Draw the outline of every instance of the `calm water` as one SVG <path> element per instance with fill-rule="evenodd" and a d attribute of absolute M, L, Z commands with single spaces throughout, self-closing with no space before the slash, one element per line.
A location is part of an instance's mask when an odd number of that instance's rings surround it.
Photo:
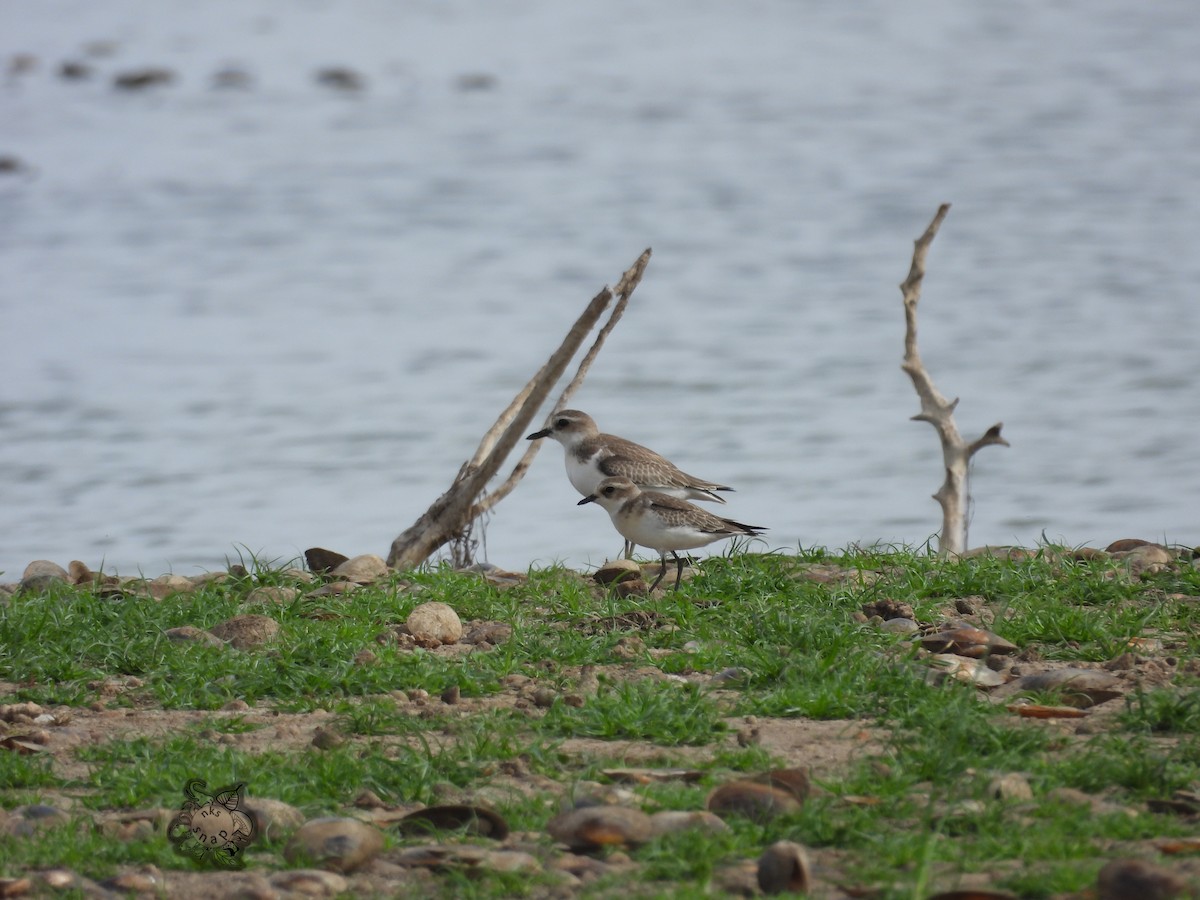
<path fill-rule="evenodd" d="M 77 559 L 124 573 L 196 572 L 248 553 L 283 562 L 313 545 L 380 554 L 443 490 L 497 413 L 551 351 L 585 302 L 651 245 L 656 253 L 633 303 L 574 402 L 608 429 L 648 444 L 697 474 L 738 487 L 725 514 L 770 528 L 771 547 L 925 541 L 939 526 L 940 449 L 899 366 L 904 326 L 899 291 L 915 239 L 943 199 L 955 205 L 930 255 L 921 320 L 921 352 L 970 438 L 1000 419 L 1013 448 L 988 448 L 975 458 L 972 543 L 1050 540 L 1098 544 L 1129 535 L 1200 544 L 1200 303 L 1200 62 L 1193 0 L 961 3 L 633 0 L 397 2 L 0 0 L 0 55 L 34 53 L 41 66 L 0 84 L 0 153 L 20 157 L 29 170 L 0 178 L 0 568 L 11 581 L 31 558 Z M 553 443 L 487 526 L 487 558 L 505 566 L 598 562 L 621 546 L 601 509 L 577 507 Z M 112 73 L 147 64 L 175 69 L 176 83 L 150 92 L 116 93 Z M 355 67 L 368 87 L 352 97 L 315 85 L 312 72 L 329 64 Z M 213 90 L 211 75 L 232 64 L 254 75 L 252 90 Z M 69 84 L 53 71 L 63 58 L 88 59 L 98 76 Z M 492 89 L 463 90 L 461 77 L 491 75 Z M 112 56 L 86 57 L 85 44 L 111 41 Z"/>

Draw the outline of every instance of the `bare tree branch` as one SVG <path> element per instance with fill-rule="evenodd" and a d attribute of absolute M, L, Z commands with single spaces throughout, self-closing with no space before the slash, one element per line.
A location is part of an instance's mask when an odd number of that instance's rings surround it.
<path fill-rule="evenodd" d="M 939 392 L 921 360 L 917 343 L 917 312 L 928 250 L 950 208 L 950 204 L 942 204 L 927 229 L 914 243 L 914 250 L 909 274 L 901 285 L 906 318 L 905 355 L 901 368 L 910 376 L 921 403 L 921 412 L 913 416 L 912 420 L 928 422 L 937 430 L 943 451 L 945 478 L 940 488 L 933 496 L 943 509 L 943 526 L 939 538 L 939 554 L 944 556 L 960 554 L 967 549 L 967 518 L 969 503 L 969 463 L 972 456 L 984 446 L 997 445 L 1010 446 L 1000 433 L 1002 423 L 995 424 L 980 438 L 969 444 L 964 441 L 952 416 L 959 399 L 949 401 Z"/>
<path fill-rule="evenodd" d="M 449 489 L 435 501 L 419 519 L 392 542 L 387 562 L 390 567 L 401 569 L 417 566 L 439 548 L 467 530 L 476 516 L 484 513 L 510 492 L 523 475 L 536 452 L 533 446 L 502 487 L 504 493 L 485 505 L 476 501 L 516 444 L 528 429 L 530 422 L 612 299 L 613 293 L 605 287 L 590 303 L 574 324 L 556 351 L 514 398 L 485 434 L 471 459 L 463 464 Z M 647 249 L 618 283 L 618 291 L 625 301 L 639 281 L 651 254 Z M 615 310 L 607 326 L 609 331 L 619 315 Z M 582 380 L 585 367 L 572 384 Z"/>
<path fill-rule="evenodd" d="M 562 409 L 580 386 L 608 336 L 622 317 L 630 296 L 639 283 L 651 256 L 651 249 L 647 248 L 634 264 L 625 272 L 615 289 L 617 301 L 607 321 L 599 331 L 595 340 L 583 358 L 574 376 L 555 402 L 553 409 Z M 544 442 L 534 440 L 526 450 L 506 480 L 471 509 L 472 519 L 486 513 L 513 490 L 527 471 Z"/>

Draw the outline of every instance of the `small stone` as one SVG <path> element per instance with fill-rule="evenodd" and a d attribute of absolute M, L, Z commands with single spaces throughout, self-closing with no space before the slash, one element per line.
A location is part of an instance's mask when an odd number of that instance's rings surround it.
<path fill-rule="evenodd" d="M 0 898 L 5 898 L 22 896 L 30 892 L 34 886 L 32 882 L 29 878 L 19 877 L 17 878 L 0 878 Z"/>
<path fill-rule="evenodd" d="M 533 693 L 532 698 L 534 705 L 540 708 L 548 708 L 552 707 L 558 698 L 558 692 L 552 688 L 546 687 L 539 687 Z"/>
<path fill-rule="evenodd" d="M 460 699 L 460 689 L 459 685 L 455 684 L 448 687 L 442 692 L 441 697 L 442 702 L 449 705 L 454 705 L 459 703 Z"/>
<path fill-rule="evenodd" d="M 238 650 L 251 650 L 266 644 L 275 638 L 281 629 L 279 623 L 269 617 L 255 614 L 247 614 L 234 617 L 216 625 L 209 629 L 211 633 Z"/>
<path fill-rule="evenodd" d="M 27 564 L 20 581 L 20 589 L 24 591 L 37 592 L 45 591 L 55 584 L 63 584 L 70 583 L 70 574 L 59 565 L 51 561 L 45 560 L 36 560 Z"/>
<path fill-rule="evenodd" d="M 802 804 L 792 793 L 769 785 L 746 781 L 736 781 L 718 787 L 709 795 L 706 804 L 708 810 L 720 816 L 739 815 L 761 823 L 782 815 L 791 814 L 800 811 Z"/>
<path fill-rule="evenodd" d="M 255 603 L 275 605 L 288 605 L 295 601 L 301 593 L 297 588 L 282 586 L 262 586 L 251 591 L 246 598 L 246 603 Z"/>
<path fill-rule="evenodd" d="M 240 806 L 241 810 L 250 816 L 255 826 L 255 832 L 262 840 L 275 841 L 298 828 L 305 822 L 304 813 L 297 808 L 282 801 L 270 798 L 246 796 Z"/>
<path fill-rule="evenodd" d="M 369 789 L 363 789 L 357 796 L 354 801 L 354 806 L 361 809 L 379 809 L 387 807 L 380 797 L 373 791 Z"/>
<path fill-rule="evenodd" d="M 221 647 L 226 646 L 225 642 L 219 637 L 211 632 L 188 625 L 168 629 L 163 633 L 171 642 L 187 642 L 205 644 Z"/>
<path fill-rule="evenodd" d="M 992 778 L 986 789 L 987 796 L 1003 801 L 1022 802 L 1032 800 L 1034 795 L 1028 780 L 1022 775 L 1018 773 L 1003 773 Z"/>
<path fill-rule="evenodd" d="M 88 584 L 95 580 L 95 576 L 86 564 L 78 560 L 74 560 L 69 563 L 68 570 L 70 583 L 74 585 L 79 585 Z"/>
<path fill-rule="evenodd" d="M 377 555 L 371 554 L 364 554 L 350 559 L 340 564 L 333 569 L 331 575 L 360 584 L 370 583 L 387 577 L 390 573 L 385 561 Z"/>
<path fill-rule="evenodd" d="M 609 585 L 633 579 L 641 579 L 642 570 L 639 564 L 632 560 L 618 559 L 609 562 L 599 568 L 592 576 L 597 583 L 603 585 Z"/>
<path fill-rule="evenodd" d="M 639 810 L 619 806 L 601 805 L 573 810 L 556 817 L 548 823 L 547 830 L 552 837 L 571 848 L 586 850 L 615 845 L 634 846 L 645 843 L 652 837 L 653 829 L 650 817 Z"/>
<path fill-rule="evenodd" d="M 1164 867 L 1145 861 L 1132 859 L 1110 861 L 1099 872 L 1097 886 L 1097 900 L 1167 900 L 1187 896 L 1188 888 L 1183 879 Z"/>
<path fill-rule="evenodd" d="M 306 562 L 312 572 L 321 573 L 329 573 L 350 558 L 338 552 L 322 548 L 309 548 L 304 554 Z"/>
<path fill-rule="evenodd" d="M 891 633 L 898 634 L 910 634 L 918 631 L 921 627 L 914 619 L 903 617 L 890 618 L 879 623 L 880 630 Z"/>
<path fill-rule="evenodd" d="M 459 616 L 449 605 L 439 602 L 429 602 L 417 606 L 410 614 L 406 622 L 407 629 L 416 639 L 427 641 L 435 640 L 443 644 L 454 644 L 462 637 L 463 629 Z"/>
<path fill-rule="evenodd" d="M 326 750 L 334 749 L 344 745 L 347 739 L 344 735 L 335 730 L 322 727 L 317 727 L 314 732 L 311 744 L 319 749 Z"/>
<path fill-rule="evenodd" d="M 654 813 L 651 817 L 652 837 L 696 829 L 711 833 L 728 831 L 729 827 L 721 818 L 708 811 L 685 811 L 670 810 Z"/>
<path fill-rule="evenodd" d="M 300 863 L 308 860 L 322 868 L 344 874 L 352 872 L 374 859 L 384 848 L 384 836 L 377 828 L 352 818 L 324 817 L 308 821 L 294 833 L 285 848 L 284 855 L 289 862 Z"/>
<path fill-rule="evenodd" d="M 807 892 L 812 880 L 810 864 L 804 847 L 791 841 L 778 841 L 767 848 L 758 860 L 757 877 L 758 884 L 763 893 L 770 895 L 786 892 L 803 893 Z"/>
<path fill-rule="evenodd" d="M 336 873 L 319 869 L 298 869 L 296 870 L 279 872 L 271 876 L 269 880 L 271 887 L 309 897 L 335 897 L 346 893 L 349 889 L 349 882 L 342 876 Z"/>

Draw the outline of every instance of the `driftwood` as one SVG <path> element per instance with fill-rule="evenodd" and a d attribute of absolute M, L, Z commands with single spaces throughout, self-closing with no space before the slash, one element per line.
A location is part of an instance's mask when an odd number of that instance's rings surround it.
<path fill-rule="evenodd" d="M 619 320 L 649 261 L 651 250 L 647 249 L 623 275 L 613 291 L 606 287 L 594 297 L 572 327 L 557 350 L 514 398 L 483 437 L 472 458 L 463 464 L 448 490 L 436 500 L 420 518 L 393 541 L 387 560 L 388 566 L 398 569 L 414 568 L 444 545 L 468 533 L 474 521 L 511 492 L 527 471 L 543 442 L 532 442 L 506 480 L 492 492 L 484 496 L 485 487 L 529 429 L 531 421 L 615 295 L 618 299 L 609 317 L 581 362 L 573 378 L 555 403 L 560 408 L 578 388 L 608 335 Z"/>
<path fill-rule="evenodd" d="M 1010 446 L 1001 435 L 1002 423 L 996 423 L 974 442 L 968 443 L 962 438 L 952 416 L 959 400 L 948 401 L 938 390 L 924 367 L 918 350 L 916 317 L 928 249 L 950 208 L 950 204 L 942 204 L 924 234 L 916 240 L 909 274 L 901 285 L 906 319 L 905 356 L 901 368 L 910 376 L 921 403 L 921 412 L 913 416 L 912 420 L 929 422 L 937 431 L 942 445 L 945 470 L 945 480 L 933 497 L 943 508 L 943 524 L 939 539 L 939 556 L 962 554 L 967 548 L 967 537 L 969 502 L 969 465 L 972 456 L 983 447 L 990 445 Z"/>

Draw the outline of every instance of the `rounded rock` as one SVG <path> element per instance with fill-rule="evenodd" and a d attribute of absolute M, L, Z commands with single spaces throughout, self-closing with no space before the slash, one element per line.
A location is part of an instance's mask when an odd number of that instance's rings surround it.
<path fill-rule="evenodd" d="M 651 818 L 640 810 L 619 806 L 602 805 L 579 808 L 558 816 L 548 823 L 547 830 L 552 837 L 574 850 L 591 850 L 606 846 L 635 846 L 648 842 L 654 833 Z"/>
<path fill-rule="evenodd" d="M 722 817 L 732 814 L 739 815 L 761 823 L 782 815 L 799 812 L 803 804 L 791 792 L 765 784 L 743 781 L 736 781 L 719 787 L 709 795 L 706 804 L 708 810 Z"/>
<path fill-rule="evenodd" d="M 1133 859 L 1118 859 L 1107 863 L 1099 872 L 1097 886 L 1097 900 L 1171 900 L 1175 898 L 1188 896 L 1188 889 L 1183 880 L 1166 868 L 1149 862 Z"/>
<path fill-rule="evenodd" d="M 384 560 L 375 554 L 364 554 L 350 559 L 336 566 L 332 571 L 333 576 L 361 584 L 369 583 L 386 577 L 390 572 Z"/>
<path fill-rule="evenodd" d="M 419 640 L 437 641 L 443 644 L 454 644 L 462 637 L 463 627 L 459 616 L 449 605 L 439 602 L 429 602 L 416 607 L 409 615 L 406 624 L 410 633 Z"/>
<path fill-rule="evenodd" d="M 27 591 L 45 591 L 53 585 L 60 583 L 67 583 L 71 580 L 68 571 L 56 563 L 48 560 L 34 560 L 27 565 L 20 581 L 20 589 Z"/>
<path fill-rule="evenodd" d="M 212 634 L 239 650 L 249 650 L 262 646 L 275 638 L 281 629 L 279 623 L 269 617 L 255 614 L 247 614 L 234 617 L 218 624 L 209 629 Z"/>
<path fill-rule="evenodd" d="M 798 844 L 790 841 L 778 841 L 767 848 L 758 860 L 757 879 L 759 887 L 766 894 L 776 894 L 785 892 L 806 893 L 812 882 L 811 869 L 805 848 Z"/>
<path fill-rule="evenodd" d="M 617 559 L 609 562 L 600 567 L 592 576 L 597 583 L 607 585 L 633 579 L 641 579 L 641 566 L 633 560 Z"/>
<path fill-rule="evenodd" d="M 667 810 L 654 813 L 651 817 L 652 833 L 655 838 L 665 834 L 672 834 L 695 829 L 710 833 L 728 832 L 729 827 L 723 820 L 711 812 L 705 811 L 691 811 Z"/>
<path fill-rule="evenodd" d="M 324 817 L 308 821 L 296 831 L 286 845 L 284 855 L 287 860 L 294 863 L 310 860 L 321 868 L 343 874 L 352 872 L 374 859 L 384 848 L 384 836 L 379 829 L 352 818 Z"/>

